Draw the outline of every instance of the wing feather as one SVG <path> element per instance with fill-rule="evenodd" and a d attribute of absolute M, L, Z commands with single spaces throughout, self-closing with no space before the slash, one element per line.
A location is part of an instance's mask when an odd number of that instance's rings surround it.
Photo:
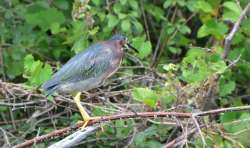
<path fill-rule="evenodd" d="M 109 49 L 103 45 L 101 44 L 95 44 L 84 51 L 71 58 L 65 65 L 63 65 L 61 69 L 55 73 L 49 81 L 48 81 L 42 86 L 44 91 L 50 93 L 50 94 L 56 91 L 57 87 L 62 84 L 69 83 L 86 80 L 87 79 L 100 76 L 104 71 L 104 70 L 108 68 L 109 64 L 110 64 L 106 57 L 108 57 L 111 53 Z"/>

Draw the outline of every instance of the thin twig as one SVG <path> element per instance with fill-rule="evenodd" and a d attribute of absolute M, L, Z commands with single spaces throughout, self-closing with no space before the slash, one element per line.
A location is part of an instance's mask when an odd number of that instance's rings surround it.
<path fill-rule="evenodd" d="M 150 37 L 148 24 L 146 16 L 144 9 L 144 2 L 141 0 L 140 0 L 140 4 L 141 8 L 140 6 L 143 18 L 146 31 L 146 34 L 149 41 L 151 41 Z"/>
<path fill-rule="evenodd" d="M 115 115 L 104 116 L 97 118 L 97 117 L 94 119 L 90 121 L 89 120 L 88 126 L 98 123 L 100 123 L 108 121 L 124 119 L 137 118 L 148 118 L 165 117 L 169 117 L 188 118 L 192 118 L 192 116 L 196 116 L 194 117 L 201 116 L 205 116 L 218 114 L 226 112 L 240 111 L 245 110 L 250 110 L 250 105 L 246 106 L 244 106 L 225 108 L 219 109 L 202 112 L 196 113 L 173 112 L 148 112 L 132 113 L 134 112 L 128 113 L 123 113 Z M 33 139 L 25 141 L 24 143 L 19 144 L 14 147 L 19 148 L 21 148 L 29 146 L 33 144 L 34 143 L 39 143 L 49 139 L 53 139 L 54 138 L 65 134 L 71 132 L 69 131 L 75 130 L 82 126 L 84 123 L 85 122 L 80 122 L 75 125 L 71 127 L 67 127 L 59 130 L 56 130 L 48 134 L 33 138 Z"/>
<path fill-rule="evenodd" d="M 203 116 L 212 115 L 228 112 L 233 112 L 246 110 L 250 110 L 250 105 L 245 105 L 247 106 L 242 106 L 234 107 L 224 108 L 212 110 L 202 112 L 198 113 L 194 113 L 196 117 L 197 116 Z"/>
<path fill-rule="evenodd" d="M 132 136 L 131 135 L 127 143 L 124 147 L 125 148 L 129 148 L 130 146 L 133 142 L 137 132 L 136 126 L 135 128 L 134 126 Z"/>
<path fill-rule="evenodd" d="M 186 136 L 188 136 L 196 132 L 197 130 L 197 128 L 192 128 L 194 129 L 189 130 L 187 134 L 188 135 L 182 135 L 169 142 L 165 145 L 164 144 L 164 148 L 171 148 L 176 147 L 183 143 L 182 140 L 186 138 Z"/>
<path fill-rule="evenodd" d="M 250 11 L 250 1 L 241 13 L 238 19 L 234 25 L 231 31 L 227 36 L 225 39 L 224 48 L 224 50 L 222 56 L 223 59 L 226 59 L 229 53 L 231 42 L 234 36 L 239 29 L 240 27 L 240 25 L 249 11 Z"/>
<path fill-rule="evenodd" d="M 198 131 L 198 132 L 200 135 L 202 141 L 202 145 L 204 145 L 201 147 L 205 148 L 206 146 L 206 142 L 201 130 L 199 123 L 197 121 L 195 116 L 193 114 L 192 119 L 193 121 Z"/>
<path fill-rule="evenodd" d="M 5 69 L 4 65 L 3 56 L 3 49 L 4 48 L 0 47 L 0 68 L 2 68 L 2 75 L 3 81 L 6 81 Z"/>
<path fill-rule="evenodd" d="M 4 129 L 0 127 L 0 129 L 2 132 L 4 136 L 5 141 L 8 146 L 11 147 L 8 137 L 5 130 Z"/>

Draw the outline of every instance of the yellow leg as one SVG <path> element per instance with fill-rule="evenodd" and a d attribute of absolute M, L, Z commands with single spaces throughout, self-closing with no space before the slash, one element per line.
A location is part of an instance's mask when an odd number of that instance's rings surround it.
<path fill-rule="evenodd" d="M 78 92 L 74 98 L 74 101 L 76 104 L 83 119 L 85 123 L 84 124 L 81 128 L 84 129 L 88 123 L 91 118 L 90 117 L 83 107 L 80 102 L 80 98 L 81 92 Z"/>

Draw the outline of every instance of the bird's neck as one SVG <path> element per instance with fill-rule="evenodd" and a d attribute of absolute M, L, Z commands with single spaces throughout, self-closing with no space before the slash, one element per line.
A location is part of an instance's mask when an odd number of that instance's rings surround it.
<path fill-rule="evenodd" d="M 112 46 L 110 46 L 113 53 L 115 53 L 116 56 L 121 57 L 123 56 L 123 46 L 118 42 L 120 41 L 111 41 L 110 45 Z"/>

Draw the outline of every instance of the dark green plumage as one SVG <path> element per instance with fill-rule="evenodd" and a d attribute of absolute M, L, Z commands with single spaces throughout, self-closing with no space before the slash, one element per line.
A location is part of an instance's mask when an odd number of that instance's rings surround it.
<path fill-rule="evenodd" d="M 110 40 L 98 43 L 91 46 L 85 50 L 79 53 L 73 57 L 64 65 L 63 65 L 61 69 L 53 75 L 51 79 L 46 82 L 42 87 L 46 94 L 49 95 L 56 91 L 64 93 L 69 93 L 81 91 L 86 91 L 99 86 L 103 81 L 117 70 L 121 62 L 123 54 L 123 50 L 122 49 L 124 45 L 124 36 L 113 36 Z"/>

